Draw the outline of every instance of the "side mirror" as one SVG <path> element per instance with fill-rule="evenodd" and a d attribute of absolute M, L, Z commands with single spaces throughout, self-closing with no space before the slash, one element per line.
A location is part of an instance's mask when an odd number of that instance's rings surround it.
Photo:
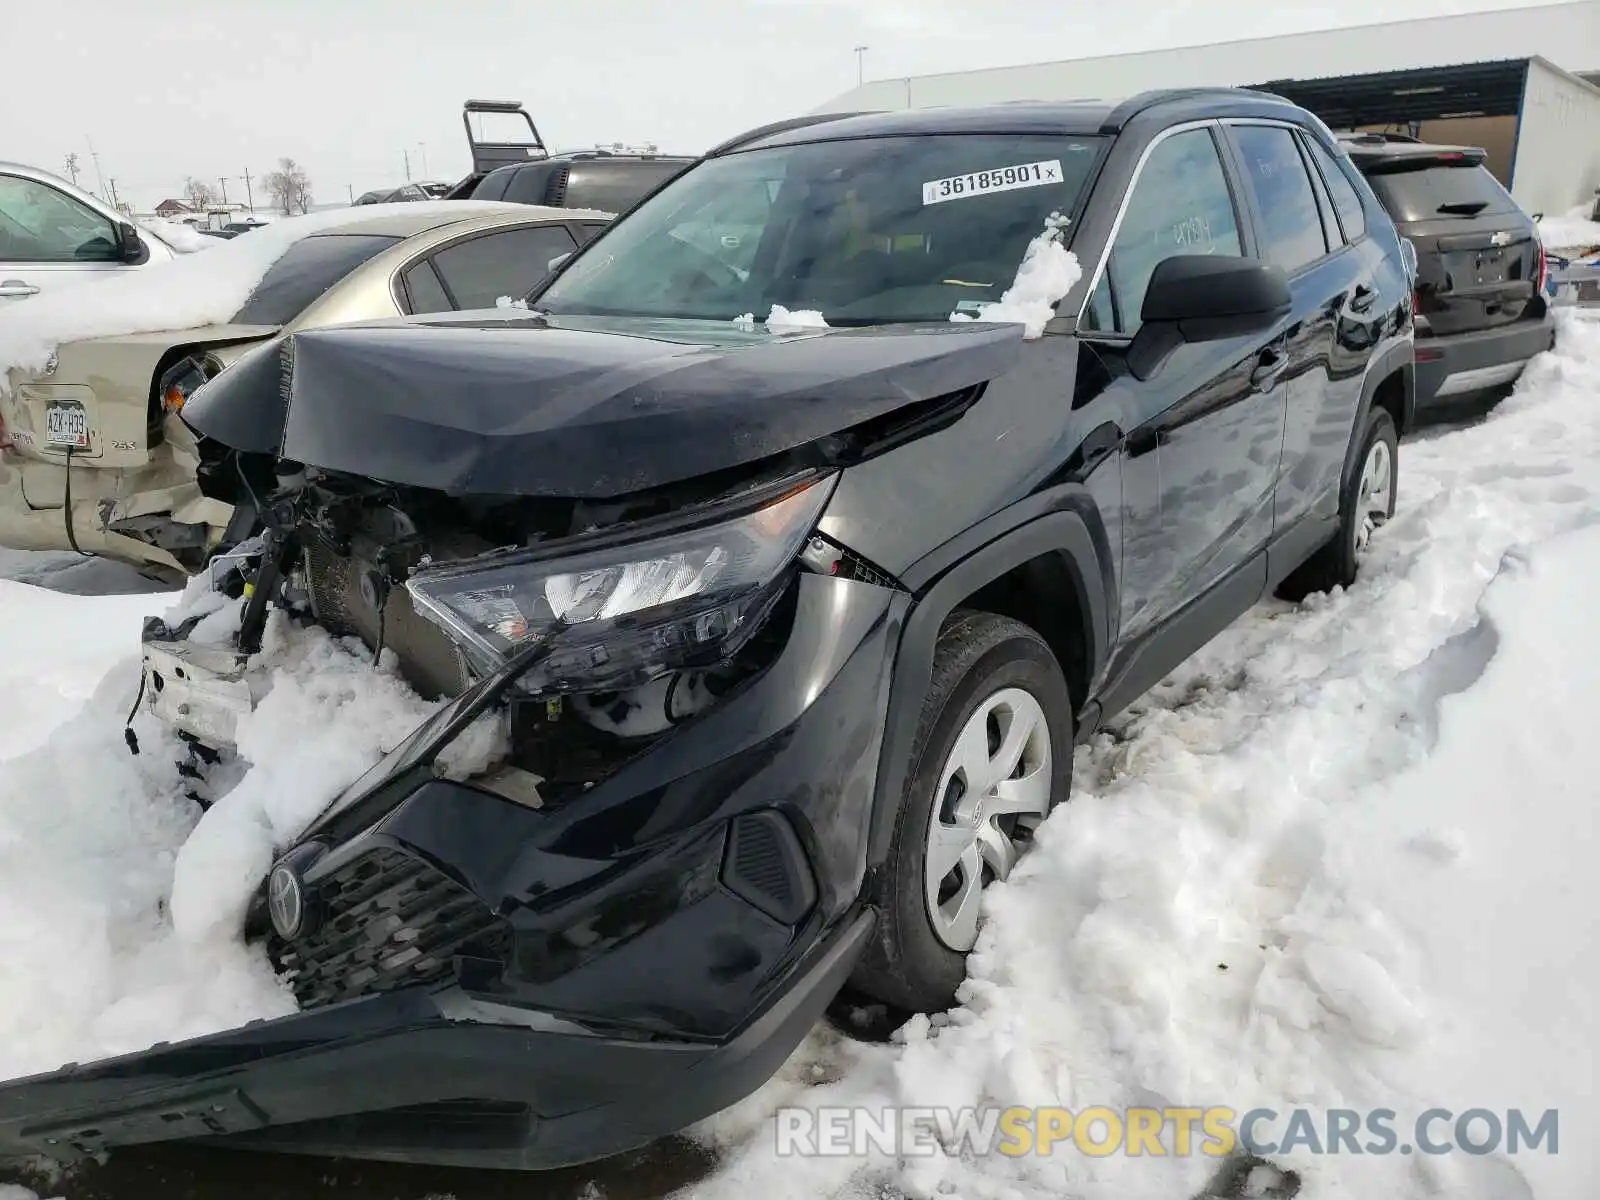
<path fill-rule="evenodd" d="M 1222 340 L 1267 332 L 1292 311 L 1292 297 L 1286 273 L 1257 259 L 1222 255 L 1181 255 L 1162 260 L 1151 275 L 1141 310 L 1142 327 L 1129 348 L 1128 364 L 1137 378 L 1148 379 L 1181 344 Z"/>
<path fill-rule="evenodd" d="M 547 273 L 553 273 L 571 257 L 574 251 L 569 251 L 550 259 L 547 263 Z"/>
<path fill-rule="evenodd" d="M 136 226 L 128 222 L 121 222 L 116 226 L 118 255 L 121 262 L 131 265 L 139 265 L 148 260 L 150 253 Z"/>

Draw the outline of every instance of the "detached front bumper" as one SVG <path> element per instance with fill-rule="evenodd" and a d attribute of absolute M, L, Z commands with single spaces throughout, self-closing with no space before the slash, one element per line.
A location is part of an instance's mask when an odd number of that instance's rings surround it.
<path fill-rule="evenodd" d="M 283 1151 L 505 1169 L 544 1169 L 590 1161 L 646 1144 L 704 1118 L 754 1091 L 779 1068 L 846 980 L 870 931 L 872 918 L 866 912 L 846 921 L 785 979 L 785 987 L 735 1035 L 721 1043 L 611 1039 L 549 1015 L 499 1006 L 458 993 L 388 995 L 15 1083 L 0 1089 L 0 1156 L 40 1154 L 67 1163 L 124 1144 L 201 1137 Z"/>
<path fill-rule="evenodd" d="M 0 1153 L 68 1158 L 131 1142 L 210 1137 L 307 1152 L 502 1167 L 552 1167 L 628 1150 L 712 1114 L 756 1088 L 787 1058 L 851 971 L 872 925 L 860 902 L 891 670 L 909 595 L 867 583 L 802 573 L 782 650 L 743 690 L 668 733 L 576 798 L 552 807 L 494 775 L 462 784 L 438 777 L 434 757 L 510 684 L 509 674 L 483 682 L 443 707 L 332 805 L 284 857 L 305 919 L 290 937 L 270 934 L 268 952 L 290 975 L 302 1012 L 284 1019 L 0 1086 Z"/>

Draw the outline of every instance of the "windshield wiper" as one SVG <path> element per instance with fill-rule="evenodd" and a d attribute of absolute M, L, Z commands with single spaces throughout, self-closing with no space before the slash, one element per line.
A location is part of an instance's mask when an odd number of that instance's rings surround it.
<path fill-rule="evenodd" d="M 1436 211 L 1442 214 L 1469 216 L 1476 215 L 1488 207 L 1488 201 L 1460 201 L 1458 202 L 1447 202 L 1439 205 Z"/>

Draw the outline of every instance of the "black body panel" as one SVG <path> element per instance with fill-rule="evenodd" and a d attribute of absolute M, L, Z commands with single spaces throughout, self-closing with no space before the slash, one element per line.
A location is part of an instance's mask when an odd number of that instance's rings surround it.
<path fill-rule="evenodd" d="M 368 324 L 285 335 L 203 387 L 185 407 L 184 419 L 201 434 L 236 449 L 277 454 L 297 462 L 448 493 L 610 498 L 768 459 L 915 403 L 960 391 L 999 375 L 1013 363 L 1021 331 L 1013 325 L 978 323 L 775 333 L 741 330 L 731 323 L 518 318 L 495 321 L 481 314 L 453 319 Z"/>

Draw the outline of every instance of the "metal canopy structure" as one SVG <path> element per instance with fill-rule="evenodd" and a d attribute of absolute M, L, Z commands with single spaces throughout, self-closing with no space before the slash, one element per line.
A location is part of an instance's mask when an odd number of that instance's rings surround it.
<path fill-rule="evenodd" d="M 1529 69 L 1529 60 L 1524 58 L 1323 78 L 1270 81 L 1250 86 L 1277 94 L 1313 112 L 1334 128 L 1351 128 L 1380 123 L 1410 123 L 1449 118 L 1518 116 Z"/>

